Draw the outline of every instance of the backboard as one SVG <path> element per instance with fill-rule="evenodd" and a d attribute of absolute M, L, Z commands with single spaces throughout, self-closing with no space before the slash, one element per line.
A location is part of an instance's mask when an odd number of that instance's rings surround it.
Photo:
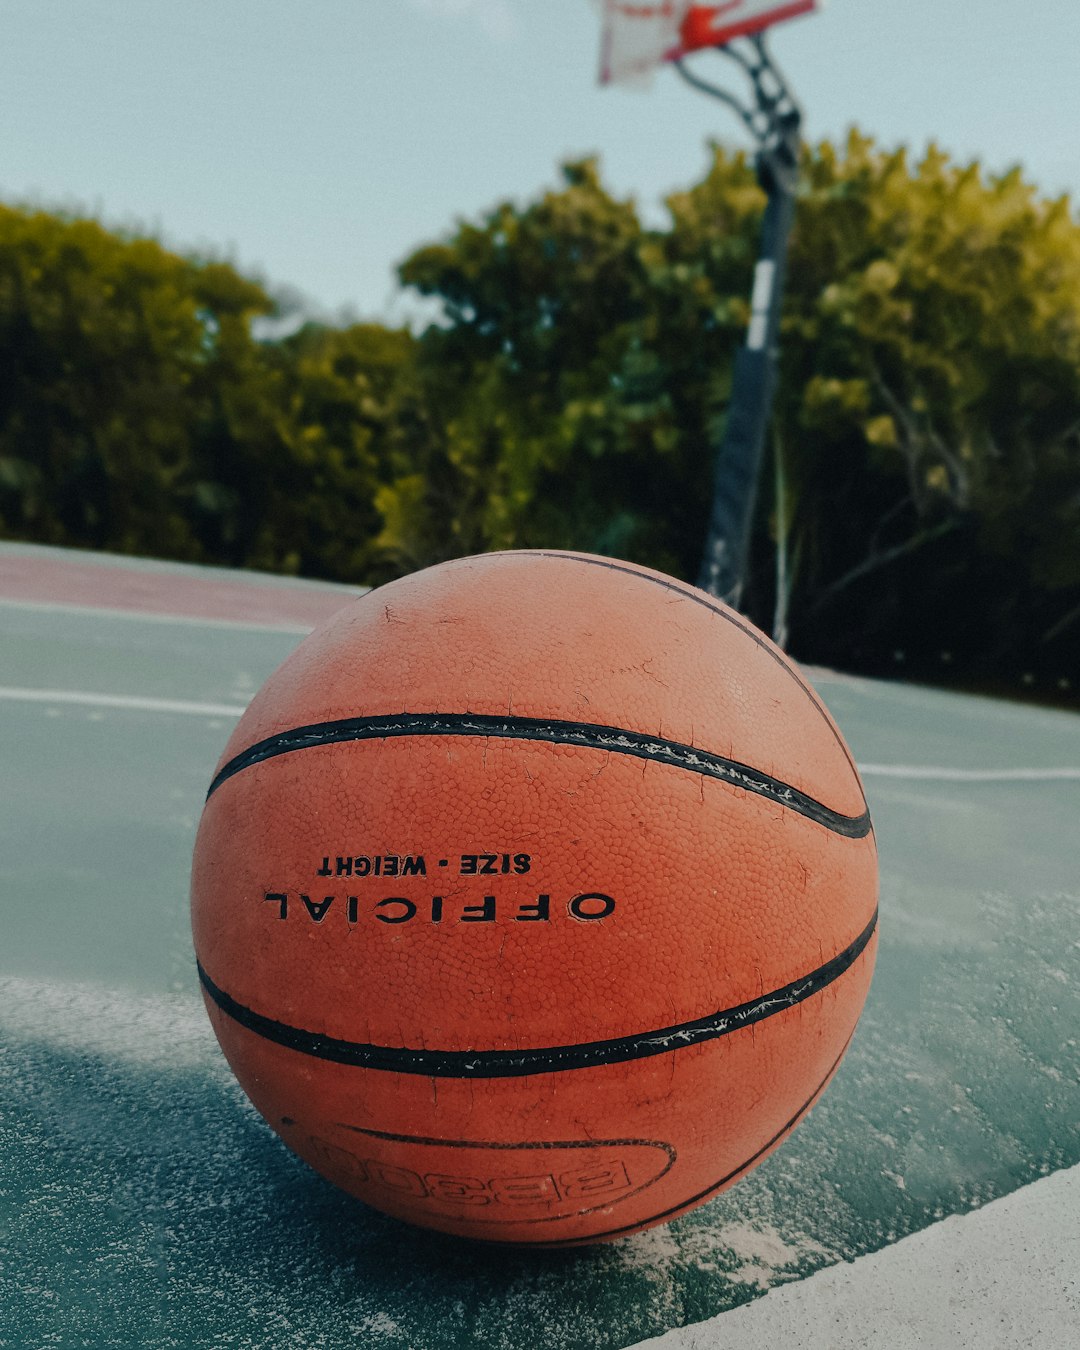
<path fill-rule="evenodd" d="M 658 64 L 704 48 L 719 46 L 738 37 L 752 35 L 786 19 L 814 11 L 819 6 L 817 0 L 728 0 L 724 3 L 702 5 L 686 0 L 653 0 L 652 4 L 637 0 L 602 0 L 603 16 L 600 83 L 646 84 Z"/>

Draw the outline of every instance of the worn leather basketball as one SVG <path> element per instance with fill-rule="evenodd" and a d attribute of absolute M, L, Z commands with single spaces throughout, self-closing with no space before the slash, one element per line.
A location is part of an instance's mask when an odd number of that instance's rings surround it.
<path fill-rule="evenodd" d="M 370 1205 L 405 1220 L 471 1238 L 549 1246 L 616 1238 L 674 1218 L 723 1191 L 773 1151 L 821 1095 L 849 1044 L 868 989 L 876 945 L 877 853 L 858 773 L 833 720 L 795 664 L 737 613 L 695 588 L 639 566 L 582 554 L 516 551 L 459 559 L 399 580 L 357 598 L 306 639 L 268 680 L 231 735 L 210 788 L 195 847 L 191 902 L 199 975 L 214 1030 L 240 1083 L 274 1130 L 319 1173 Z"/>

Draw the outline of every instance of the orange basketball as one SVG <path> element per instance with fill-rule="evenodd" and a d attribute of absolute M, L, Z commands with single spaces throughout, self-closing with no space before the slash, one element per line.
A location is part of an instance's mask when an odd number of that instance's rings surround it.
<path fill-rule="evenodd" d="M 302 643 L 265 684 L 229 739 L 208 795 L 195 850 L 192 889 L 194 940 L 207 1007 L 222 1048 L 247 1094 L 286 1143 L 325 1177 L 372 1206 L 411 1222 L 472 1238 L 555 1247 L 617 1237 L 669 1220 L 711 1198 L 748 1172 L 785 1138 L 825 1089 L 850 1041 L 871 980 L 877 927 L 875 843 L 858 775 L 836 726 L 799 670 L 743 617 L 697 589 L 642 567 L 584 554 L 520 551 L 461 559 L 388 584 L 349 604 Z"/>

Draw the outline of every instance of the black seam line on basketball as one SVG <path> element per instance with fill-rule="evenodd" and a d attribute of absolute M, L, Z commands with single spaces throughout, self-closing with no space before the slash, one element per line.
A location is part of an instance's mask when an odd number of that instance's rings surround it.
<path fill-rule="evenodd" d="M 502 1151 L 546 1151 L 566 1149 L 591 1149 L 630 1146 L 654 1148 L 665 1153 L 673 1164 L 678 1158 L 672 1145 L 663 1141 L 640 1138 L 528 1141 L 503 1141 L 471 1140 L 422 1136 L 371 1129 L 344 1122 L 336 1122 L 339 1128 L 379 1140 L 416 1145 L 466 1149 Z"/>
<path fill-rule="evenodd" d="M 843 975 L 864 951 L 877 927 L 878 909 L 855 941 L 822 966 L 797 980 L 747 1002 L 685 1023 L 595 1042 L 512 1050 L 446 1050 L 389 1046 L 350 1041 L 286 1024 L 248 1008 L 219 987 L 197 960 L 198 976 L 207 994 L 222 1011 L 240 1025 L 270 1041 L 297 1052 L 347 1066 L 437 1078 L 476 1079 L 520 1077 L 599 1067 L 673 1052 L 741 1030 L 802 1003 Z"/>
<path fill-rule="evenodd" d="M 869 815 L 845 816 L 793 787 L 750 766 L 686 744 L 610 726 L 540 718 L 433 712 L 407 713 L 335 720 L 290 729 L 253 744 L 223 766 L 208 789 L 208 798 L 227 780 L 249 767 L 279 755 L 316 747 L 347 742 L 417 736 L 458 736 L 537 741 L 569 745 L 627 755 L 672 766 L 712 778 L 772 800 L 845 837 L 862 838 L 870 832 Z"/>
<path fill-rule="evenodd" d="M 672 1219 L 703 1202 L 754 1166 L 766 1153 L 784 1139 L 815 1104 L 839 1066 L 854 1036 L 854 1027 L 839 1054 L 819 1085 L 788 1122 L 750 1157 L 719 1180 L 693 1196 L 665 1210 L 625 1226 L 602 1231 L 586 1238 L 553 1239 L 521 1244 L 551 1249 L 555 1248 L 587 1245 L 618 1236 L 638 1232 L 645 1226 Z M 495 1241 L 477 1237 L 476 1241 Z"/>
<path fill-rule="evenodd" d="M 699 605 L 739 630 L 782 669 L 804 693 L 823 720 L 858 780 L 858 771 L 849 749 L 815 690 L 785 656 L 765 641 L 760 633 L 740 615 L 715 597 L 688 583 L 658 575 L 653 575 L 617 561 L 571 551 L 529 550 L 517 549 L 465 556 L 445 565 L 477 563 L 504 556 L 539 557 L 557 561 L 571 561 L 616 572 L 668 590 L 679 597 Z M 384 587 L 373 587 L 358 598 L 361 602 Z"/>
<path fill-rule="evenodd" d="M 510 550 L 525 557 L 530 554 L 556 560 L 572 560 L 586 565 L 605 568 L 661 587 L 708 610 L 744 633 L 796 683 L 820 714 L 856 776 L 858 772 L 847 745 L 837 732 L 829 715 L 812 687 L 801 676 L 798 670 L 787 661 L 783 655 L 762 640 L 762 636 L 734 610 L 698 588 L 672 578 L 650 575 L 615 561 L 571 552 L 556 552 L 541 550 Z M 475 555 L 476 559 L 495 555 Z"/>

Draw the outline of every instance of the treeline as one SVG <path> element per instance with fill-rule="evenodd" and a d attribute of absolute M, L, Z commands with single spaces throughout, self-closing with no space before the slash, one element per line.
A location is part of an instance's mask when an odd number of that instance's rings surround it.
<path fill-rule="evenodd" d="M 561 186 L 522 206 L 506 203 L 408 258 L 399 270 L 403 284 L 436 301 L 441 318 L 418 336 L 374 324 L 303 326 L 285 338 L 264 336 L 278 308 L 266 289 L 225 264 L 178 257 L 150 240 L 120 237 L 89 221 L 0 207 L 0 534 L 22 539 L 371 582 L 462 553 L 519 546 L 570 547 L 623 556 L 694 579 L 706 530 L 714 453 L 729 401 L 733 354 L 743 339 L 764 198 L 745 159 L 716 149 L 704 180 L 670 199 L 667 229 L 643 228 L 633 202 L 612 197 L 591 160 L 565 166 Z M 1016 172 L 993 178 L 931 150 L 918 164 L 854 134 L 840 150 L 825 142 L 808 150 L 790 261 L 777 410 L 759 503 L 747 612 L 803 658 L 855 669 L 1067 691 L 1080 672 L 1080 228 L 1066 200 L 1044 201 Z"/>

